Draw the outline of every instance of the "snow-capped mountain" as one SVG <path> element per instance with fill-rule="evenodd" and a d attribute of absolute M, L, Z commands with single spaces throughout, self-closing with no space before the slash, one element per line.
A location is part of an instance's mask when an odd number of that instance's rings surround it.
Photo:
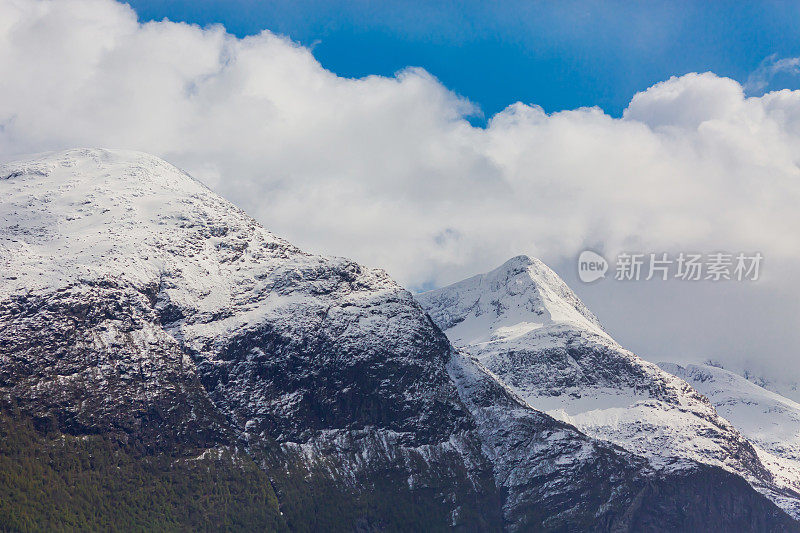
<path fill-rule="evenodd" d="M 344 259 L 311 255 L 272 235 L 247 215 L 170 164 L 142 153 L 102 150 L 74 150 L 3 165 L 0 176 L 0 407 L 68 436 L 108 438 L 148 457 L 158 454 L 204 457 L 223 449 L 251 458 L 268 476 L 281 510 L 275 521 L 290 530 L 377 530 L 402 528 L 420 530 L 690 530 L 704 527 L 779 531 L 796 530 L 796 523 L 731 471 L 754 478 L 763 474 L 753 449 L 733 431 L 724 438 L 706 428 L 721 424 L 710 409 L 706 426 L 692 419 L 680 428 L 695 435 L 718 461 L 702 465 L 690 453 L 657 469 L 643 444 L 622 449 L 542 412 L 508 372 L 510 386 L 472 356 L 456 351 L 414 298 L 385 274 Z M 630 377 L 620 370 L 640 364 L 631 356 L 596 369 L 591 377 L 608 400 L 620 403 L 628 392 L 613 392 L 614 383 L 650 383 L 639 375 L 661 372 L 654 366 Z M 589 312 L 565 289 L 551 295 L 581 327 L 610 343 Z M 549 322 L 500 333 L 506 339 L 521 338 L 561 320 L 553 308 L 538 315 Z M 609 362 L 580 343 L 570 354 Z M 576 391 L 590 376 L 577 381 L 564 379 L 557 387 Z M 669 406 L 689 411 L 695 404 L 680 397 Z M 634 428 L 625 427 L 621 441 L 637 444 Z M 667 402 L 678 394 L 670 389 L 659 393 Z M 566 406 L 568 416 L 581 414 Z"/>
<path fill-rule="evenodd" d="M 761 460 L 775 476 L 780 483 L 795 490 L 800 490 L 800 404 L 792 400 L 757 385 L 744 377 L 719 367 L 706 364 L 692 364 L 658 363 L 662 369 L 685 380 L 711 401 L 718 413 L 729 421 L 753 444 Z"/>
<path fill-rule="evenodd" d="M 742 476 L 789 512 L 800 516 L 800 497 L 775 478 L 781 474 L 771 464 L 762 462 L 757 451 L 727 420 L 719 416 L 708 400 L 682 380 L 639 358 L 616 343 L 602 328 L 597 319 L 554 272 L 538 260 L 522 256 L 512 259 L 493 271 L 442 288 L 417 295 L 418 300 L 455 346 L 468 351 L 530 405 L 574 426 L 592 437 L 614 443 L 631 452 L 647 458 L 654 467 L 663 470 L 681 468 L 682 461 L 687 459 L 724 468 Z"/>

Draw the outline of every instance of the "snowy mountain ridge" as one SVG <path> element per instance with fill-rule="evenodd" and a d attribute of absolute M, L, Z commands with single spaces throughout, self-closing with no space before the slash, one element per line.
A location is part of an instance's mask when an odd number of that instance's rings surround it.
<path fill-rule="evenodd" d="M 791 485 L 779 479 L 783 476 L 773 463 L 762 461 L 757 451 L 730 422 L 719 416 L 707 399 L 682 380 L 643 360 L 620 346 L 603 330 L 596 319 L 555 273 L 538 260 L 521 256 L 512 259 L 493 271 L 442 288 L 417 295 L 418 300 L 456 346 L 469 352 L 532 406 L 576 427 L 590 436 L 611 442 L 633 453 L 646 457 L 657 469 L 679 468 L 683 459 L 719 466 L 741 475 L 792 513 L 800 516 L 800 497 L 782 490 Z"/>

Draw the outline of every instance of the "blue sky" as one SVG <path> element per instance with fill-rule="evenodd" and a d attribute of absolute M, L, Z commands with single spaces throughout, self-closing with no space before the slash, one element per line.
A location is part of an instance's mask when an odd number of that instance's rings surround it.
<path fill-rule="evenodd" d="M 710 71 L 745 83 L 767 58 L 800 57 L 800 2 L 606 2 L 594 1 L 556 2 L 507 1 L 503 2 L 345 2 L 224 0 L 175 0 L 171 1 L 133 0 L 129 2 L 142 21 L 167 19 L 206 25 L 219 22 L 239 37 L 268 29 L 311 47 L 321 64 L 341 76 L 359 77 L 371 74 L 390 75 L 406 66 L 421 66 L 439 78 L 448 87 L 479 105 L 487 118 L 515 101 L 538 104 L 548 112 L 595 105 L 618 117 L 634 93 L 672 76 L 694 71 Z M 769 89 L 798 87 L 796 76 L 773 76 Z"/>

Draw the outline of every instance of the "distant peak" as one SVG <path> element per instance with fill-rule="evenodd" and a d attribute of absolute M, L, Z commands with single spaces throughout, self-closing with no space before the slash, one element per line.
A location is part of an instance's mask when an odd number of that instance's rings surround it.
<path fill-rule="evenodd" d="M 500 266 L 484 275 L 488 277 L 497 274 L 506 273 L 512 276 L 520 274 L 524 272 L 534 275 L 544 274 L 561 280 L 547 265 L 540 260 L 526 255 L 518 255 L 508 260 Z"/>
<path fill-rule="evenodd" d="M 533 264 L 533 260 L 528 256 L 523 254 L 514 257 L 505 262 L 500 268 L 509 268 L 507 269 L 515 268 L 521 266 L 528 266 Z"/>
<path fill-rule="evenodd" d="M 447 330 L 458 326 L 459 341 L 493 340 L 502 335 L 515 335 L 523 331 L 532 331 L 547 325 L 562 324 L 603 333 L 597 319 L 555 272 L 538 259 L 519 254 L 495 269 L 448 286 L 418 295 L 418 299 L 440 328 Z"/>

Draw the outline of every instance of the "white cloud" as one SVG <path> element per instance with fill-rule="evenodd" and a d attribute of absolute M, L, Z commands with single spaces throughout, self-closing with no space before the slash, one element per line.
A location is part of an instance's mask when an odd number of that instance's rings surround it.
<path fill-rule="evenodd" d="M 658 83 L 645 91 L 635 95 L 624 113 L 625 118 L 642 122 L 655 129 L 672 126 L 685 130 L 696 130 L 702 123 L 714 120 L 727 120 L 741 113 L 745 103 L 743 89 L 739 83 L 729 78 L 722 78 L 708 72 L 703 74 L 690 73 L 680 77 L 673 77 L 666 81 Z"/>
<path fill-rule="evenodd" d="M 774 54 L 764 59 L 756 70 L 751 73 L 744 85 L 745 91 L 749 94 L 762 92 L 767 89 L 775 77 L 783 74 L 787 74 L 793 76 L 800 74 L 800 57 L 795 57 L 779 58 Z"/>
<path fill-rule="evenodd" d="M 800 210 L 800 93 L 787 90 L 747 99 L 739 82 L 707 73 L 672 78 L 634 96 L 622 119 L 615 119 L 592 107 L 547 115 L 537 106 L 516 103 L 492 118 L 486 129 L 471 126 L 464 118 L 475 109 L 424 71 L 410 68 L 393 77 L 341 78 L 321 67 L 309 50 L 269 32 L 239 40 L 218 27 L 203 28 L 167 22 L 139 24 L 131 8 L 106 0 L 47 1 L 0 0 L 0 158 L 9 159 L 18 154 L 80 146 L 102 146 L 138 149 L 157 154 L 186 169 L 247 210 L 275 232 L 312 251 L 351 256 L 367 264 L 382 267 L 409 286 L 438 285 L 495 266 L 512 255 L 528 252 L 556 265 L 566 264 L 588 245 L 613 253 L 623 248 L 644 250 L 763 251 L 767 267 L 758 298 L 773 290 L 800 295 L 791 271 L 800 263 Z M 615 331 L 647 348 L 645 333 L 626 329 L 624 323 Z M 785 306 L 755 320 L 787 320 Z M 609 303 L 605 311 L 628 317 Z M 662 313 L 678 313 L 684 301 Z M 726 334 L 721 318 L 714 334 Z M 785 349 L 775 341 L 764 350 Z M 677 328 L 697 327 L 687 322 Z"/>

